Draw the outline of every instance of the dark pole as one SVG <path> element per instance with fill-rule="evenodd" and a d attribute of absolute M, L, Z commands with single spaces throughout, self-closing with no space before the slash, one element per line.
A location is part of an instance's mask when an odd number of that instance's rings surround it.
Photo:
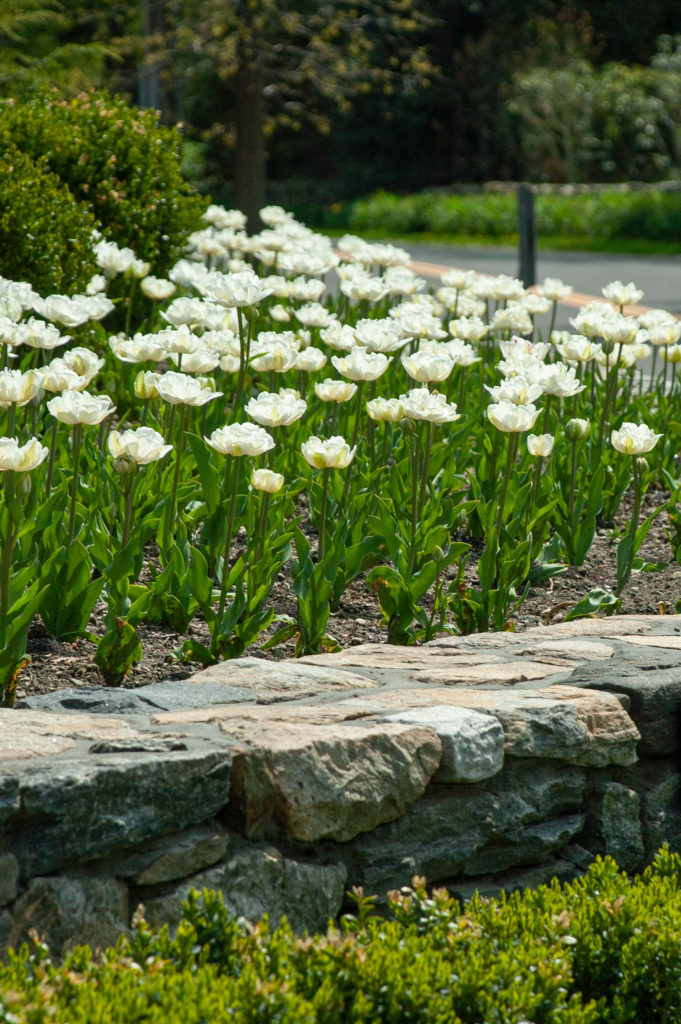
<path fill-rule="evenodd" d="M 534 193 L 532 187 L 527 184 L 520 184 L 517 189 L 518 219 L 519 249 L 519 268 L 518 275 L 526 288 L 536 284 L 536 229 L 534 209 Z"/>

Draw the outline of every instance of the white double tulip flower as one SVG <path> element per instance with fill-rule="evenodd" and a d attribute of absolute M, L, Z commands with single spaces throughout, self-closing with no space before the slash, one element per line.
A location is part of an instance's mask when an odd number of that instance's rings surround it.
<path fill-rule="evenodd" d="M 86 391 L 65 390 L 61 395 L 57 395 L 47 403 L 48 410 L 56 419 L 68 425 L 95 425 L 101 422 L 114 411 L 115 407 L 109 396 L 95 396 Z"/>
<path fill-rule="evenodd" d="M 353 381 L 375 381 L 384 373 L 388 366 L 389 360 L 384 354 L 379 352 L 371 353 L 358 346 L 354 348 L 344 357 L 333 356 L 330 361 L 341 375 Z"/>
<path fill-rule="evenodd" d="M 662 434 L 657 434 L 646 425 L 639 425 L 629 422 L 624 422 L 620 429 L 611 431 L 611 442 L 615 449 L 627 455 L 640 455 L 650 452 L 656 445 Z"/>
<path fill-rule="evenodd" d="M 355 458 L 356 446 L 351 448 L 342 436 L 333 436 L 324 440 L 312 435 L 308 440 L 301 445 L 301 451 L 308 464 L 317 469 L 341 468 L 347 468 Z"/>
<path fill-rule="evenodd" d="M 25 406 L 37 395 L 41 387 L 42 373 L 34 369 L 23 372 L 12 369 L 5 369 L 0 372 L 0 407 L 14 406 Z"/>
<path fill-rule="evenodd" d="M 222 392 L 213 391 L 211 387 L 204 386 L 202 381 L 185 374 L 173 371 L 169 371 L 157 377 L 156 388 L 159 396 L 165 401 L 172 405 L 187 405 L 196 407 L 204 405 L 213 399 L 222 396 Z"/>
<path fill-rule="evenodd" d="M 236 457 L 245 456 L 255 456 L 263 454 L 274 447 L 274 441 L 271 435 L 261 427 L 251 423 L 235 423 L 214 430 L 210 436 L 203 438 L 212 448 L 222 454 Z"/>
<path fill-rule="evenodd" d="M 0 441 L 0 472 L 18 472 L 22 473 L 31 471 L 41 464 L 47 457 L 50 449 L 41 445 L 39 441 L 34 437 L 22 446 L 16 438 L 2 437 Z"/>
<path fill-rule="evenodd" d="M 444 352 L 437 353 L 424 350 L 420 350 L 412 354 L 403 353 L 401 357 L 402 365 L 409 376 L 416 381 L 424 383 L 431 382 L 441 382 L 449 376 L 454 366 L 453 360 Z"/>
<path fill-rule="evenodd" d="M 403 407 L 405 415 L 410 419 L 438 424 L 453 422 L 461 417 L 455 403 L 448 403 L 445 395 L 431 392 L 426 388 L 412 389 L 398 398 Z"/>
<path fill-rule="evenodd" d="M 172 450 L 172 445 L 166 445 L 161 434 L 149 427 L 139 427 L 120 432 L 116 430 L 111 431 L 107 440 L 110 453 L 115 459 L 126 456 L 134 461 L 136 465 L 146 465 L 154 461 L 158 461 Z"/>
<path fill-rule="evenodd" d="M 533 457 L 545 458 L 549 457 L 552 453 L 554 446 L 554 437 L 550 434 L 535 435 L 530 433 L 527 438 L 527 445 L 528 451 Z"/>
<path fill-rule="evenodd" d="M 379 422 L 389 422 L 396 423 L 405 417 L 405 409 L 400 399 L 387 399 L 379 397 L 366 402 L 366 406 L 369 417 L 373 420 Z"/>
<path fill-rule="evenodd" d="M 497 429 L 507 433 L 516 433 L 530 430 L 534 425 L 539 415 L 539 410 L 532 404 L 518 405 L 505 401 L 488 405 L 487 412 L 488 418 Z"/>
<path fill-rule="evenodd" d="M 253 487 L 268 494 L 273 494 L 278 492 L 283 486 L 285 479 L 283 475 L 268 469 L 264 468 L 259 469 L 253 468 L 251 474 L 250 480 Z"/>
<path fill-rule="evenodd" d="M 320 400 L 332 402 L 343 402 L 351 399 L 357 391 L 357 385 L 349 381 L 328 378 L 320 382 L 316 382 L 314 386 L 315 393 Z"/>
<path fill-rule="evenodd" d="M 273 428 L 289 425 L 301 418 L 307 409 L 307 404 L 304 399 L 288 394 L 282 395 L 269 392 L 262 392 L 256 397 L 249 400 L 245 407 L 245 411 L 248 416 L 261 426 Z"/>

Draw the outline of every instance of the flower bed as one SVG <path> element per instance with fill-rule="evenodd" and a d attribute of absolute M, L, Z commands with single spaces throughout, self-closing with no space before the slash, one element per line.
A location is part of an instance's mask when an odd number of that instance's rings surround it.
<path fill-rule="evenodd" d="M 661 568 L 638 555 L 655 516 L 667 509 L 672 559 L 681 547 L 675 462 L 681 428 L 674 415 L 681 324 L 662 310 L 627 316 L 642 296 L 633 284 L 611 283 L 601 301 L 575 315 L 573 332 L 553 331 L 556 305 L 571 289 L 552 279 L 529 295 L 517 280 L 450 270 L 433 292 L 406 266 L 407 252 L 347 236 L 339 244 L 345 256 L 278 207 L 264 209 L 265 230 L 249 238 L 240 213 L 212 206 L 167 280 L 155 278 L 133 252 L 101 239 L 94 248 L 101 273 L 81 296 L 39 296 L 27 283 L 4 280 L 0 388 L 2 498 L 0 505 L 0 683 L 6 704 L 13 702 L 31 623 L 38 613 L 48 634 L 60 640 L 89 639 L 103 681 L 118 685 L 141 656 L 140 628 L 155 623 L 185 635 L 176 658 L 205 665 L 238 655 L 255 643 L 270 648 L 294 640 L 297 655 L 335 648 L 328 617 L 361 576 L 375 595 L 390 642 L 409 645 L 440 633 L 503 629 L 534 585 L 585 561 L 600 522 L 612 522 L 628 489 L 632 513 L 616 540 L 615 586 L 593 589 L 569 611 L 571 616 L 616 611 L 633 573 Z M 288 579 L 295 599 L 293 614 L 276 616 L 270 595 L 280 580 Z M 643 516 L 646 489 L 664 485 L 670 496 Z M 327 293 L 325 278 L 334 269 L 340 281 L 337 290 Z M 125 329 L 112 336 L 105 325 L 115 314 Z M 201 639 L 187 631 L 194 618 L 205 625 Z M 94 629 L 94 608 L 105 608 L 101 628 Z M 115 277 L 117 305 L 105 295 Z M 642 374 L 639 361 L 652 355 L 652 366 Z M 142 321 L 125 313 L 142 308 Z"/>

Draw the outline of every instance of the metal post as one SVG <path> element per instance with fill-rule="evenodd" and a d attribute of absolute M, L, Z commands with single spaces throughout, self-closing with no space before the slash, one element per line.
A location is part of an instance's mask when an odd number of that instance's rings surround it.
<path fill-rule="evenodd" d="M 536 284 L 536 227 L 534 209 L 534 193 L 532 187 L 527 184 L 520 184 L 517 189 L 519 252 L 519 268 L 518 275 L 526 288 Z"/>

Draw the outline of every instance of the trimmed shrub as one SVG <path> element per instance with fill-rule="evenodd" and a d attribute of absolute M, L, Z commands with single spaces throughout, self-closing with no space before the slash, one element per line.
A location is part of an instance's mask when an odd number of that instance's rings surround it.
<path fill-rule="evenodd" d="M 502 238 L 517 233 L 517 200 L 513 193 L 449 195 L 431 192 L 400 196 L 382 191 L 350 204 L 348 220 L 349 228 L 354 231 L 379 231 L 390 237 L 399 237 L 415 232 Z M 537 234 L 570 237 L 588 236 L 604 239 L 645 239 L 651 241 L 681 241 L 681 191 L 646 191 L 585 193 L 571 196 L 540 194 L 535 199 Z"/>
<path fill-rule="evenodd" d="M 95 219 L 86 207 L 75 200 L 69 190 L 56 175 L 47 169 L 47 162 L 42 159 L 36 161 L 14 147 L 7 147 L 0 156 L 0 274 L 8 278 L 27 281 L 42 294 L 83 290 L 96 268 L 91 242 Z"/>
<path fill-rule="evenodd" d="M 640 878 L 628 878 L 611 859 L 597 860 L 584 877 L 563 887 L 555 883 L 498 900 L 473 898 L 463 911 L 444 889 L 428 895 L 421 881 L 390 895 L 392 920 L 374 916 L 371 901 L 357 895 L 357 912 L 315 937 L 294 935 L 285 921 L 272 931 L 266 919 L 251 928 L 239 925 L 215 892 L 191 893 L 175 937 L 138 919 L 131 938 L 96 958 L 86 946 L 74 950 L 60 967 L 51 964 L 46 946 L 20 950 L 0 972 L 0 1023 L 25 1021 L 79 1024 L 127 1024 L 131 1021 L 165 1024 L 264 1022 L 268 1024 L 412 1024 L 506 1024 L 524 1021 L 540 1024 L 670 1024 L 681 1020 L 681 858 L 663 850 Z"/>
<path fill-rule="evenodd" d="M 137 256 L 151 263 L 156 274 L 163 274 L 175 260 L 208 203 L 183 179 L 180 169 L 180 136 L 178 130 L 159 126 L 155 111 L 132 108 L 121 99 L 102 92 L 83 94 L 73 99 L 62 99 L 52 92 L 43 92 L 25 102 L 6 100 L 0 103 L 0 154 L 15 146 L 35 159 L 44 158 L 47 167 L 69 187 L 74 198 L 88 207 L 106 234 L 120 245 L 133 248 Z"/>

